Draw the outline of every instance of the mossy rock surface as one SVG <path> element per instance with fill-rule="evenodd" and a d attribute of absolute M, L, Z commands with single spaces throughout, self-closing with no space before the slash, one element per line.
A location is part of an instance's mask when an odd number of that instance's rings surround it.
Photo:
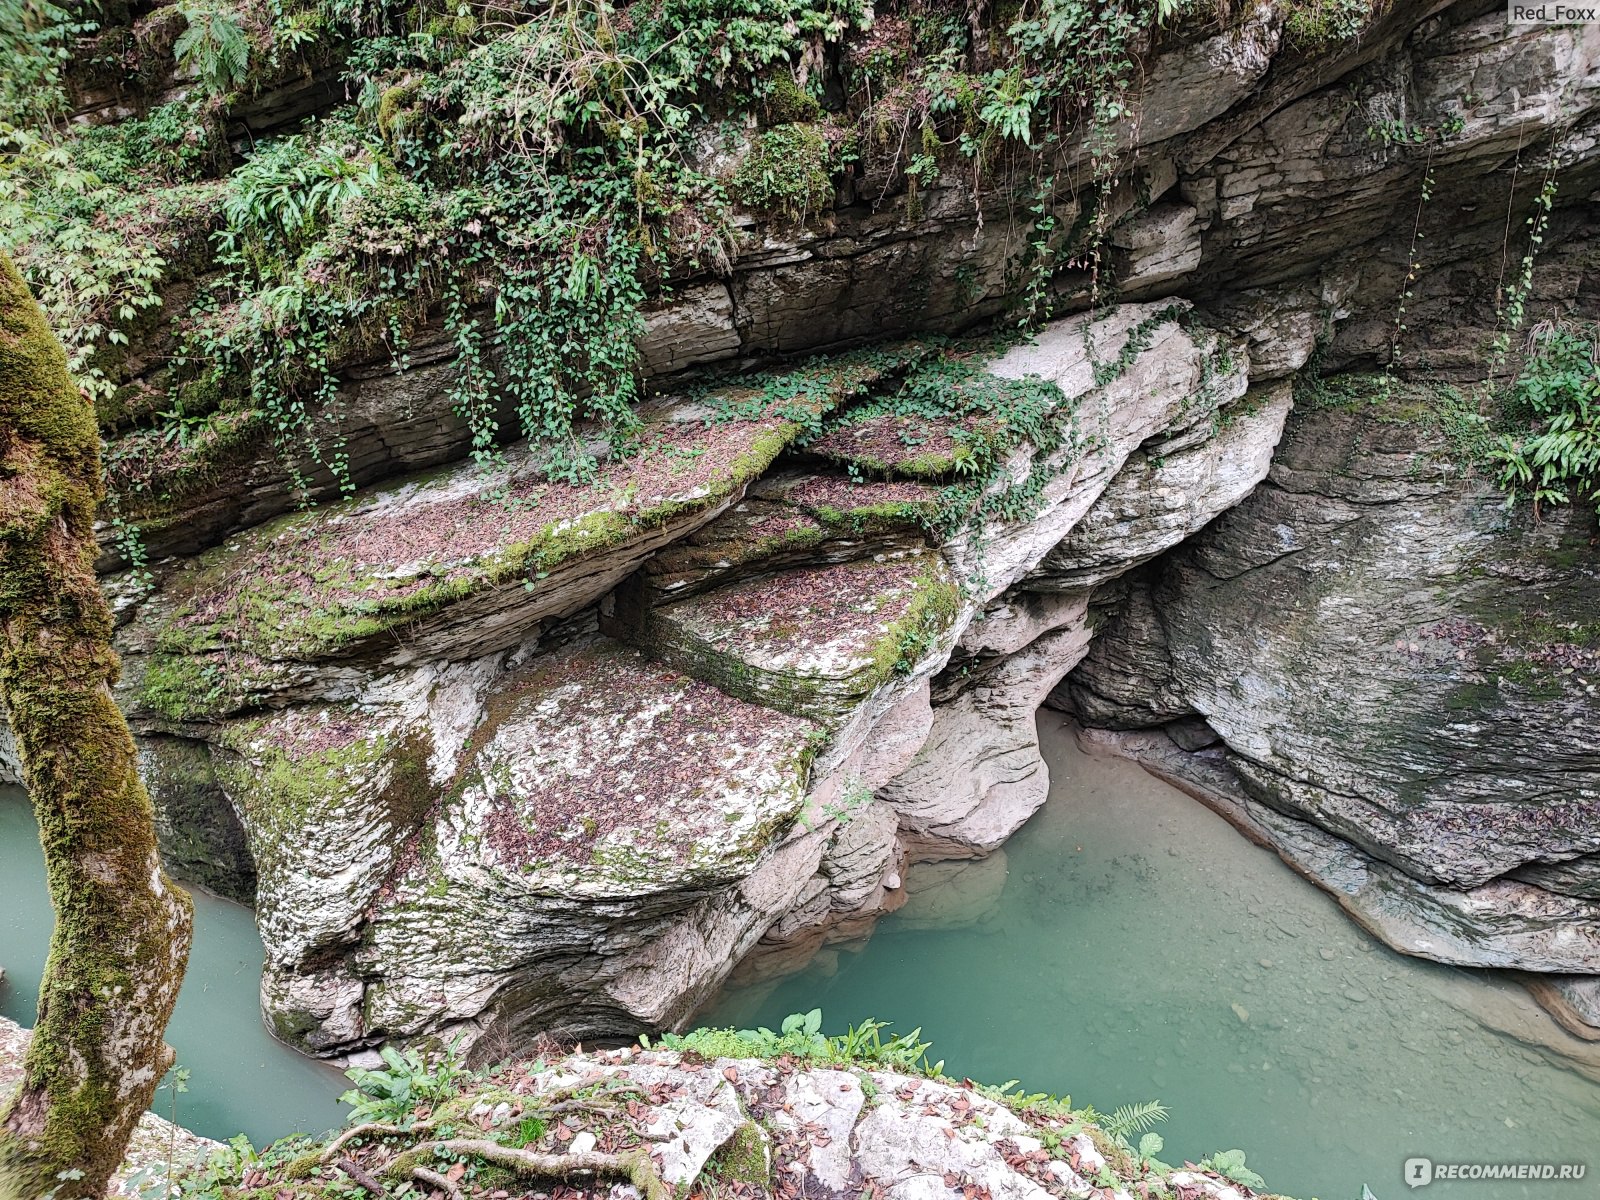
<path fill-rule="evenodd" d="M 833 563 L 920 547 L 925 541 L 924 524 L 936 509 L 938 497 L 931 486 L 902 482 L 856 482 L 840 476 L 782 473 L 756 481 L 746 498 L 709 523 L 650 557 L 642 573 L 651 604 L 678 598 L 753 574 Z"/>
<path fill-rule="evenodd" d="M 375 656 L 404 657 L 403 643 L 457 657 L 455 642 L 471 645 L 483 636 L 482 618 L 493 617 L 506 645 L 542 619 L 567 615 L 596 599 L 660 542 L 703 520 L 769 466 L 798 430 L 795 420 L 763 412 L 723 420 L 704 405 L 681 404 L 655 415 L 642 429 L 631 453 L 606 459 L 593 480 L 580 484 L 550 481 L 527 449 L 508 451 L 504 465 L 488 472 L 469 464 L 395 483 L 348 501 L 271 521 L 204 554 L 164 580 L 155 627 L 142 633 L 153 652 L 139 689 L 143 708 L 176 721 L 217 716 L 290 690 L 315 691 L 299 664 Z"/>
<path fill-rule="evenodd" d="M 831 536 L 854 536 L 922 531 L 934 522 L 940 508 L 940 491 L 931 484 L 902 480 L 890 481 L 855 479 L 830 473 L 764 477 L 752 490 L 755 496 L 782 501 L 821 522 Z"/>
<path fill-rule="evenodd" d="M 819 567 L 808 567 L 737 582 L 655 608 L 647 615 L 642 638 L 654 653 L 733 694 L 832 725 L 842 720 L 863 697 L 899 674 L 906 674 L 935 647 L 956 616 L 959 594 L 941 555 L 924 547 L 916 546 L 874 557 Z"/>
<path fill-rule="evenodd" d="M 240 814 L 259 880 L 256 920 L 272 962 L 292 962 L 348 938 L 393 865 L 399 843 L 415 829 L 435 797 L 425 766 L 429 744 L 426 732 L 393 714 L 379 714 L 350 705 L 306 705 L 232 723 L 217 731 L 213 754 L 216 778 Z"/>
<path fill-rule="evenodd" d="M 487 868 L 519 889 L 575 897 L 634 896 L 655 891 L 715 884 L 740 877 L 800 813 L 818 728 L 808 721 L 745 702 L 616 643 L 600 640 L 551 656 L 512 677 L 493 701 L 458 785 L 438 812 L 431 845 L 410 851 L 399 894 L 434 891 Z"/>
<path fill-rule="evenodd" d="M 829 461 L 902 479 L 936 479 L 950 476 L 956 471 L 958 461 L 971 456 L 971 446 L 983 437 L 994 437 L 997 426 L 994 420 L 971 417 L 934 420 L 915 414 L 874 413 L 855 419 L 848 413 L 830 424 L 830 428 L 807 448 L 810 452 Z"/>

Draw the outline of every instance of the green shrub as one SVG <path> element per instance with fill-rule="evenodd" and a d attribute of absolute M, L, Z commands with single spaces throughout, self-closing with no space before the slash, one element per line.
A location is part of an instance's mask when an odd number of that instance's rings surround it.
<path fill-rule="evenodd" d="M 460 1088 L 460 1080 L 468 1073 L 457 1057 L 454 1045 L 430 1064 L 417 1050 L 401 1051 L 386 1045 L 380 1052 L 385 1065 L 382 1069 L 351 1068 L 345 1073 L 357 1087 L 341 1096 L 341 1102 L 352 1106 L 349 1120 L 352 1124 L 368 1122 L 400 1123 L 409 1121 L 416 1105 L 433 1103 L 453 1097 Z"/>
<path fill-rule="evenodd" d="M 1600 357 L 1596 353 L 1600 328 L 1592 324 L 1539 326 L 1530 339 L 1530 351 L 1510 394 L 1510 417 L 1521 425 L 1521 432 L 1501 435 L 1488 456 L 1499 468 L 1499 483 L 1508 492 L 1508 504 L 1527 497 L 1537 510 L 1547 504 L 1586 503 L 1600 508 Z"/>
<path fill-rule="evenodd" d="M 1375 9 L 1374 0 L 1294 0 L 1285 7 L 1284 21 L 1285 37 L 1289 45 L 1301 50 L 1314 51 L 1327 48 L 1338 42 L 1354 38 L 1364 30 L 1373 17 Z"/>
<path fill-rule="evenodd" d="M 833 182 L 835 155 L 823 130 L 815 124 L 787 124 L 760 133 L 730 184 L 736 200 L 755 211 L 780 215 L 799 223 L 831 206 L 835 190 Z"/>

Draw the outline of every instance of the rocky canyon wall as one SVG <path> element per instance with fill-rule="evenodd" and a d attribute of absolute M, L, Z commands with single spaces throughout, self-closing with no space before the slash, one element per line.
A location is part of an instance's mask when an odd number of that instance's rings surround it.
<path fill-rule="evenodd" d="M 907 861 L 984 853 L 1001 844 L 1046 798 L 1033 715 L 1044 700 L 1101 729 L 1140 732 L 1123 746 L 1238 813 L 1381 937 L 1408 953 L 1527 972 L 1574 1028 L 1600 1023 L 1600 724 L 1593 514 L 1515 510 L 1462 466 L 1419 382 L 1480 380 L 1547 181 L 1557 186 L 1526 285 L 1527 319 L 1600 315 L 1592 200 L 1600 175 L 1600 25 L 1508 27 L 1500 6 L 1401 2 L 1378 11 L 1360 36 L 1307 50 L 1272 4 L 1146 47 L 1142 82 L 1107 146 L 1072 139 L 979 187 L 955 169 L 916 190 L 863 164 L 844 175 L 831 208 L 802 225 L 748 216 L 726 270 L 683 280 L 648 312 L 641 353 L 653 389 L 631 457 L 606 450 L 592 481 L 552 481 L 540 449 L 513 443 L 486 469 L 448 398 L 452 348 L 440 331 L 417 338 L 404 374 L 377 359 L 344 362 L 328 428 L 348 452 L 349 498 L 322 462 L 288 461 L 268 437 L 246 438 L 202 471 L 162 457 L 163 485 L 126 500 L 144 528 L 148 581 L 108 524 L 102 567 L 117 606 L 127 708 L 176 866 L 205 885 L 254 903 L 268 956 L 262 1004 L 278 1036 L 318 1054 L 348 1054 L 387 1039 L 467 1038 L 498 1050 L 545 1030 L 585 1036 L 681 1025 L 756 948 L 800 952 L 894 904 Z M 1060 314 L 1027 340 L 931 339 L 987 327 L 1031 281 Z M 1044 275 L 1023 269 L 1045 215 L 1056 230 L 1101 229 L 1094 251 L 1066 243 Z M 161 333 L 124 363 L 128 385 L 160 382 Z M 1333 401 L 1315 379 L 1379 371 Z M 1019 219 L 1017 189 L 1049 177 L 1040 208 Z M 109 441 L 133 454 L 146 431 L 112 420 Z M 302 87 L 271 118 L 286 123 L 317 103 Z M 976 445 L 995 450 L 997 469 L 971 484 Z"/>

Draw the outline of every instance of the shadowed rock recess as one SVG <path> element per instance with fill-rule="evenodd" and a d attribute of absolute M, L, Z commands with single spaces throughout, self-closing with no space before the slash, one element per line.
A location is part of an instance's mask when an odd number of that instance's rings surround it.
<path fill-rule="evenodd" d="M 1600 181 L 1600 25 L 1508 27 L 1501 5 L 1399 1 L 1372 16 L 1359 36 L 1308 42 L 1278 6 L 1262 3 L 1140 43 L 1143 81 L 1105 137 L 1066 140 L 980 181 L 958 161 L 919 181 L 860 160 L 805 222 L 746 213 L 720 272 L 692 274 L 647 306 L 639 343 L 651 393 L 623 449 L 598 427 L 574 432 L 599 459 L 591 479 L 560 482 L 538 445 L 508 444 L 485 466 L 450 399 L 454 349 L 436 327 L 414 339 L 404 373 L 380 357 L 341 363 L 327 424 L 347 459 L 348 497 L 325 464 L 242 438 L 220 467 L 125 500 L 145 532 L 147 588 L 108 521 L 102 568 L 119 617 L 120 687 L 175 863 L 191 878 L 254 903 L 267 954 L 262 1006 L 278 1037 L 318 1055 L 349 1055 L 388 1040 L 452 1041 L 496 1059 L 546 1030 L 580 1038 L 683 1027 L 743 959 L 785 966 L 895 904 L 907 863 L 983 854 L 1002 844 L 1047 797 L 1033 718 L 1049 702 L 1245 824 L 1396 949 L 1453 963 L 1521 972 L 1570 1029 L 1600 1038 L 1600 594 L 1592 510 L 1507 508 L 1418 389 L 1482 381 L 1547 180 L 1557 185 L 1522 292 L 1525 322 L 1600 315 L 1593 204 Z M 1028 289 L 1056 314 L 1029 336 L 997 336 Z M 908 1143 L 880 1106 L 874 1154 Z M 1042 267 L 1027 249 L 1042 228 L 1059 238 Z"/>

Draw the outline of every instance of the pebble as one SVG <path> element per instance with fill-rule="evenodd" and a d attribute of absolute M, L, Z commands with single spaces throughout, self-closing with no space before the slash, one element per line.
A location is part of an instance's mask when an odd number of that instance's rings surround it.
<path fill-rule="evenodd" d="M 1248 1010 L 1241 1004 L 1234 1002 L 1231 1006 L 1232 1010 L 1241 1022 L 1248 1022 L 1250 1015 Z"/>
<path fill-rule="evenodd" d="M 1336 952 L 1329 948 L 1324 947 L 1319 952 L 1321 957 L 1325 960 L 1331 961 L 1337 957 Z"/>
<path fill-rule="evenodd" d="M 597 1145 L 597 1138 L 592 1132 L 585 1130 L 576 1134 L 572 1140 L 567 1152 L 571 1154 L 585 1154 L 593 1151 Z"/>

